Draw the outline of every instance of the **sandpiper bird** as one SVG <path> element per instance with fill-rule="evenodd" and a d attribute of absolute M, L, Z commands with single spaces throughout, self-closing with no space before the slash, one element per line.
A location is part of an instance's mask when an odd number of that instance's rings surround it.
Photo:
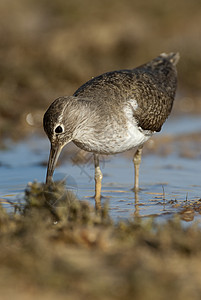
<path fill-rule="evenodd" d="M 105 73 L 90 80 L 83 85 L 71 96 L 60 97 L 53 102 L 45 113 L 43 123 L 44 129 L 51 143 L 50 154 L 48 164 L 46 182 L 47 184 L 51 182 L 56 163 L 63 147 L 71 141 L 80 148 L 94 153 L 95 177 L 95 201 L 100 203 L 102 174 L 99 165 L 99 154 L 116 154 L 134 148 L 135 152 L 133 160 L 135 169 L 135 179 L 134 188 L 136 192 L 139 188 L 139 169 L 143 144 L 156 132 L 160 131 L 163 124 L 169 115 L 171 111 L 176 91 L 177 83 L 177 76 L 176 65 L 179 59 L 179 53 L 173 53 L 167 54 L 163 53 L 149 62 L 134 69 L 114 71 Z"/>

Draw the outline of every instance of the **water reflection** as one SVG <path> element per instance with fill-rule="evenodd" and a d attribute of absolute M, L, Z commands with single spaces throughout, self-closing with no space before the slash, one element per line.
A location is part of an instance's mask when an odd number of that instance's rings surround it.
<path fill-rule="evenodd" d="M 131 189 L 134 181 L 132 156 L 128 157 L 120 155 L 105 157 L 101 163 L 101 168 L 103 173 L 102 202 L 109 201 L 110 214 L 115 220 L 119 219 L 140 216 L 159 216 L 163 218 L 178 211 L 180 203 L 184 203 L 191 200 L 199 200 L 201 195 L 200 168 L 200 154 L 192 157 L 188 157 L 180 155 L 181 149 L 185 145 L 180 138 L 185 133 L 185 129 L 190 128 L 194 133 L 201 129 L 201 118 L 197 118 L 189 119 L 181 118 L 181 121 L 169 120 L 164 128 L 162 138 L 167 134 L 171 134 L 176 137 L 173 141 L 173 151 L 164 157 L 149 152 L 143 156 L 142 162 L 140 168 L 140 185 L 141 189 L 138 193 L 134 193 Z M 48 140 L 34 136 L 27 140 L 15 145 L 11 143 L 6 151 L 0 151 L 0 166 L 2 175 L 0 179 L 0 200 L 4 205 L 8 205 L 6 201 L 17 201 L 23 198 L 23 192 L 28 182 L 35 179 L 40 182 L 44 182 L 46 171 L 46 166 L 43 162 L 47 161 L 49 146 Z M 62 163 L 56 170 L 54 178 L 56 180 L 66 178 L 67 188 L 71 190 L 81 199 L 86 199 L 94 205 L 94 180 L 93 182 L 94 170 L 93 165 L 87 157 L 87 163 L 75 163 L 75 161 L 63 159 Z M 191 139 L 190 142 L 191 147 L 196 147 L 196 151 L 201 148 L 200 141 Z M 78 157 L 71 154 L 66 157 Z"/>

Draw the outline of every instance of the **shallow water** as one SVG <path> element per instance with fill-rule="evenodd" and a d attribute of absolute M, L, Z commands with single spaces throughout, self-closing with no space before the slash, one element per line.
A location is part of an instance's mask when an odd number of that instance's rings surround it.
<path fill-rule="evenodd" d="M 142 161 L 140 169 L 140 185 L 141 189 L 137 196 L 132 191 L 134 176 L 132 157 L 128 158 L 121 154 L 113 156 L 102 157 L 101 162 L 101 167 L 103 174 L 102 201 L 108 201 L 111 215 L 115 220 L 128 218 L 135 215 L 146 216 L 156 216 L 160 219 L 164 219 L 168 218 L 180 210 L 180 207 L 173 205 L 176 199 L 178 203 L 183 203 L 187 200 L 197 200 L 201 198 L 200 161 L 200 154 L 196 157 L 190 158 L 182 157 L 176 147 L 174 151 L 165 156 L 161 156 L 154 154 L 150 154 L 144 155 Z M 0 152 L 0 166 L 1 170 L 0 187 L 0 197 L 2 202 L 8 209 L 12 209 L 6 201 L 18 201 L 23 199 L 23 194 L 27 184 L 30 181 L 36 180 L 40 182 L 45 180 L 46 167 L 42 162 L 47 161 L 49 152 L 49 143 L 47 139 L 33 135 L 33 136 L 25 141 L 15 144 L 7 142 L 8 149 Z M 68 188 L 74 191 L 78 198 L 87 200 L 94 204 L 94 188 L 92 156 L 89 156 L 85 164 L 73 164 L 72 159 L 67 160 L 56 169 L 54 176 L 54 180 L 66 178 Z M 178 137 L 184 134 L 189 133 L 201 132 L 201 117 L 189 117 L 170 118 L 164 127 L 161 136 L 169 135 Z M 199 219 L 199 215 L 196 215 L 195 219 Z M 178 147 L 182 147 L 181 143 Z"/>

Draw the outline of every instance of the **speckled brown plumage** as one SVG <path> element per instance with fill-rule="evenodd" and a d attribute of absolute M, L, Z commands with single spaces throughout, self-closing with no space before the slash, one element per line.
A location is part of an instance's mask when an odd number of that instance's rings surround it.
<path fill-rule="evenodd" d="M 179 58 L 179 54 L 172 53 L 168 55 L 163 54 L 146 64 L 134 69 L 109 72 L 105 73 L 90 80 L 80 87 L 74 94 L 74 96 L 86 98 L 92 101 L 100 102 L 104 105 L 109 105 L 110 101 L 117 106 L 129 99 L 135 99 L 138 104 L 138 108 L 133 114 L 139 126 L 145 130 L 160 131 L 163 124 L 167 118 L 171 111 L 175 95 L 177 84 L 177 77 L 176 64 Z"/>

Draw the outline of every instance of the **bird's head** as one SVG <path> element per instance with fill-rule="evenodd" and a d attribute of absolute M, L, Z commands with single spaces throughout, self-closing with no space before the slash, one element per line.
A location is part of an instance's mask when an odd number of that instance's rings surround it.
<path fill-rule="evenodd" d="M 73 116 L 74 110 L 72 107 L 73 102 L 75 102 L 75 97 L 60 97 L 53 102 L 47 110 L 44 115 L 43 122 L 44 131 L 45 131 L 50 141 L 51 145 L 50 153 L 49 158 L 47 170 L 46 183 L 50 183 L 52 180 L 53 173 L 59 156 L 61 151 L 64 146 L 72 140 L 73 136 L 74 129 L 75 123 L 75 116 Z"/>

